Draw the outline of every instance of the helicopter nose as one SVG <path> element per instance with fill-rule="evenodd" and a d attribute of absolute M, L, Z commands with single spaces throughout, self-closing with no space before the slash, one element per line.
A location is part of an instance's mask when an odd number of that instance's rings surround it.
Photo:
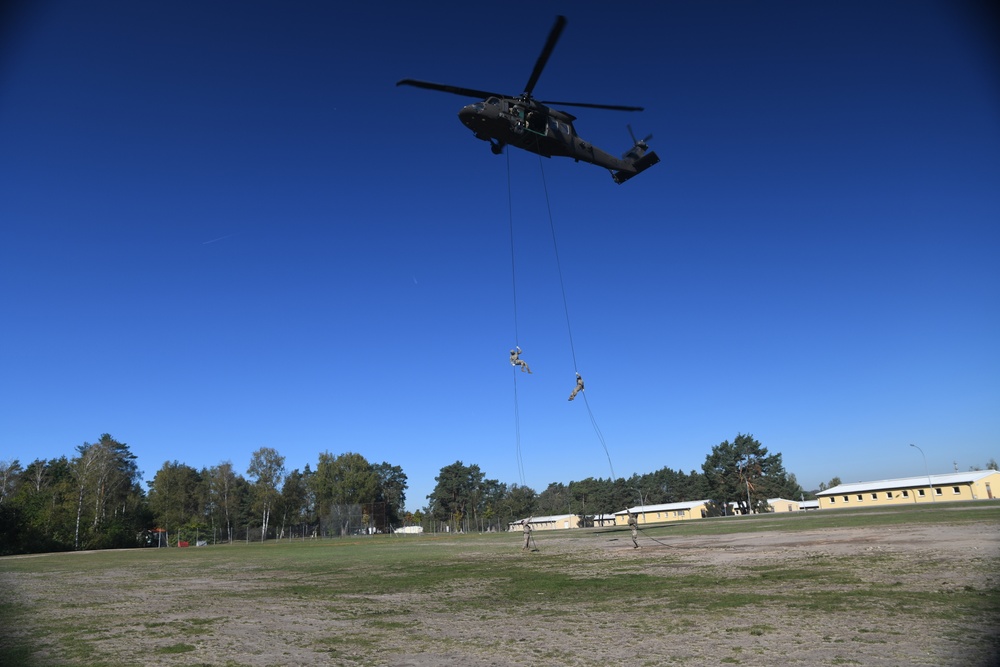
<path fill-rule="evenodd" d="M 479 110 L 477 107 L 482 106 L 478 104 L 471 104 L 464 107 L 459 111 L 458 116 L 461 122 L 466 126 L 472 128 L 476 121 Z"/>

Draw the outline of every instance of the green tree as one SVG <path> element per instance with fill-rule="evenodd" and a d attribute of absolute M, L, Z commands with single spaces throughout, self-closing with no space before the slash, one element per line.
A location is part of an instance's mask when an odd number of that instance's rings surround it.
<path fill-rule="evenodd" d="M 536 510 L 540 516 L 547 516 L 565 514 L 569 513 L 573 499 L 566 485 L 560 482 L 552 482 L 538 495 L 536 505 Z"/>
<path fill-rule="evenodd" d="M 15 459 L 12 460 L 0 461 L 0 505 L 16 491 L 16 486 L 20 479 L 21 474 L 23 470 L 19 461 Z"/>
<path fill-rule="evenodd" d="M 167 535 L 176 541 L 182 528 L 197 524 L 203 519 L 201 498 L 202 477 L 197 469 L 176 461 L 163 463 L 149 484 L 148 501 L 157 527 L 167 530 Z"/>
<path fill-rule="evenodd" d="M 235 471 L 231 461 L 225 461 L 207 470 L 206 476 L 208 484 L 209 504 L 209 509 L 213 517 L 218 515 L 218 521 L 224 528 L 224 533 L 228 542 L 232 543 L 234 538 L 233 527 L 238 514 L 239 502 L 237 496 L 238 480 L 245 482 Z M 212 522 L 214 527 L 215 522 L 214 517 Z"/>
<path fill-rule="evenodd" d="M 501 530 L 503 525 L 509 522 L 505 511 L 505 497 L 508 491 L 507 485 L 494 479 L 485 479 L 483 482 L 480 503 L 479 515 L 481 523 L 479 527 L 480 531 Z"/>
<path fill-rule="evenodd" d="M 456 530 L 463 525 L 463 521 L 469 513 L 476 509 L 476 501 L 481 495 L 484 476 L 478 465 L 465 466 L 460 460 L 442 468 L 439 475 L 434 479 L 437 483 L 433 492 L 429 495 L 431 514 L 437 519 L 448 524 L 452 530 Z"/>
<path fill-rule="evenodd" d="M 37 459 L 27 466 L 21 476 L 16 493 L 10 501 L 15 508 L 17 532 L 10 543 L 14 550 L 8 553 L 31 553 L 49 551 L 61 551 L 73 548 L 76 491 L 70 461 L 64 456 L 57 459 L 45 460 Z"/>
<path fill-rule="evenodd" d="M 768 454 L 768 450 L 750 435 L 739 434 L 733 442 L 725 441 L 714 447 L 703 465 L 703 470 L 716 513 L 724 513 L 729 503 L 735 503 L 742 514 L 765 511 L 767 499 L 774 490 L 783 488 L 787 483 L 787 475 L 783 467 L 780 454 Z"/>
<path fill-rule="evenodd" d="M 371 466 L 377 480 L 376 503 L 381 503 L 385 510 L 382 516 L 385 521 L 385 525 L 375 525 L 380 532 L 388 532 L 392 526 L 398 526 L 402 524 L 402 517 L 405 510 L 405 492 L 407 488 L 407 477 L 400 466 L 394 466 L 386 462 Z"/>
<path fill-rule="evenodd" d="M 284 462 L 285 458 L 274 449 L 269 447 L 261 447 L 252 454 L 247 474 L 253 483 L 254 495 L 254 505 L 261 519 L 261 542 L 265 540 L 267 535 L 272 512 L 280 497 L 279 487 L 285 474 Z"/>
<path fill-rule="evenodd" d="M 610 513 L 622 509 L 623 505 L 616 497 L 615 486 L 612 480 L 608 479 L 588 477 L 583 480 L 570 482 L 568 486 L 572 497 L 574 512 L 591 518 L 596 514 Z"/>
<path fill-rule="evenodd" d="M 829 488 L 834 488 L 832 487 L 838 486 L 842 483 L 839 477 L 835 476 L 827 483 L 821 482 L 819 485 L 819 491 L 823 491 Z"/>
<path fill-rule="evenodd" d="M 135 535 L 144 527 L 140 525 L 145 507 L 145 501 L 139 482 L 141 474 L 137 467 L 136 459 L 126 444 L 118 442 L 108 434 L 103 434 L 97 443 L 85 443 L 77 448 L 78 454 L 70 463 L 77 490 L 76 518 L 74 532 L 74 548 L 96 548 L 136 546 Z"/>
<path fill-rule="evenodd" d="M 360 454 L 349 452 L 336 456 L 325 452 L 320 454 L 319 461 L 311 482 L 312 490 L 315 496 L 316 510 L 322 525 L 335 526 L 340 536 L 347 535 L 352 531 L 363 527 L 363 505 L 371 505 L 375 501 L 379 488 L 378 476 L 369 462 Z"/>
<path fill-rule="evenodd" d="M 783 480 L 779 479 L 774 480 L 767 488 L 769 491 L 769 497 L 774 498 L 784 498 L 797 500 L 801 500 L 805 498 L 805 491 L 797 481 L 796 476 L 792 473 L 788 473 Z"/>
<path fill-rule="evenodd" d="M 308 478 L 310 474 L 307 465 L 305 474 L 296 469 L 286 476 L 282 487 L 280 501 L 281 537 L 285 534 L 286 527 L 303 526 L 310 521 L 312 506 L 311 498 L 312 494 L 309 488 Z"/>
<path fill-rule="evenodd" d="M 667 466 L 657 471 L 640 476 L 634 485 L 642 490 L 644 501 L 648 504 L 662 504 L 704 499 L 708 495 L 703 475 L 693 471 L 689 474 L 673 470 Z"/>
<path fill-rule="evenodd" d="M 515 484 L 511 484 L 507 489 L 504 497 L 507 510 L 507 520 L 504 525 L 518 518 L 522 518 L 534 515 L 537 510 L 537 501 L 538 495 L 535 490 L 527 486 L 522 486 Z"/>

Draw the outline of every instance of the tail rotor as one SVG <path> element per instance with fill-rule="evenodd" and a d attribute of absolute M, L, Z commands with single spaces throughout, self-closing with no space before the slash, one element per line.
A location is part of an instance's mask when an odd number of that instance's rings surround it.
<path fill-rule="evenodd" d="M 655 152 L 649 151 L 648 142 L 654 136 L 650 134 L 642 139 L 637 139 L 629 123 L 627 129 L 634 145 L 622 156 L 623 166 L 616 171 L 612 172 L 613 180 L 619 184 L 623 183 L 639 173 L 658 163 L 659 159 Z"/>
<path fill-rule="evenodd" d="M 647 142 L 653 138 L 652 134 L 647 135 L 646 137 L 641 140 L 637 140 L 634 134 L 630 124 L 627 124 L 627 129 L 631 138 L 633 142 L 634 147 L 642 148 L 644 150 L 648 149 L 648 144 Z"/>

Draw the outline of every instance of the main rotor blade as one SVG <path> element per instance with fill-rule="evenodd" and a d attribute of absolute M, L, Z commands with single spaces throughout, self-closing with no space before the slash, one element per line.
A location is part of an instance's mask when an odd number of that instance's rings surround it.
<path fill-rule="evenodd" d="M 464 96 L 484 99 L 492 96 L 497 97 L 505 97 L 502 94 L 474 89 L 434 83 L 410 79 L 404 79 L 397 82 L 396 86 L 406 85 Z"/>
<path fill-rule="evenodd" d="M 585 103 L 550 101 L 540 101 L 542 104 L 556 106 L 569 106 L 591 108 L 624 111 L 644 111 L 643 107 L 616 105 L 609 105 Z"/>
<path fill-rule="evenodd" d="M 555 24 L 551 30 L 545 45 L 536 63 L 533 71 L 524 90 L 525 95 L 530 96 L 534 88 L 541 73 L 544 68 L 559 37 L 566 24 L 566 19 L 563 15 L 558 15 Z"/>

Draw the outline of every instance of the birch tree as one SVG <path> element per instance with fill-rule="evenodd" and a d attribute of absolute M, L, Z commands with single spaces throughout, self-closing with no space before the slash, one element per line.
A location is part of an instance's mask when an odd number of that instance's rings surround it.
<path fill-rule="evenodd" d="M 85 443 L 77 448 L 78 455 L 71 463 L 71 468 L 77 488 L 77 500 L 74 536 L 74 549 L 81 548 L 83 520 L 85 513 L 89 512 L 88 523 L 88 533 L 93 546 L 109 540 L 106 528 L 114 519 L 124 519 L 127 513 L 135 514 L 141 501 L 142 490 L 138 487 L 139 472 L 133 455 L 126 444 L 118 442 L 108 434 L 103 434 L 97 443 Z"/>
<path fill-rule="evenodd" d="M 0 505 L 13 492 L 15 484 L 19 477 L 22 471 L 21 463 L 14 458 L 13 460 L 0 461 Z"/>
<path fill-rule="evenodd" d="M 255 506 L 261 517 L 262 532 L 261 541 L 265 540 L 272 511 L 280 496 L 279 487 L 285 474 L 284 459 L 275 449 L 267 447 L 261 447 L 253 453 L 247 473 L 254 486 Z"/>
<path fill-rule="evenodd" d="M 226 461 L 209 469 L 208 473 L 210 501 L 214 510 L 221 512 L 225 527 L 227 541 L 233 543 L 233 520 L 235 513 L 235 496 L 237 476 L 231 461 Z"/>

